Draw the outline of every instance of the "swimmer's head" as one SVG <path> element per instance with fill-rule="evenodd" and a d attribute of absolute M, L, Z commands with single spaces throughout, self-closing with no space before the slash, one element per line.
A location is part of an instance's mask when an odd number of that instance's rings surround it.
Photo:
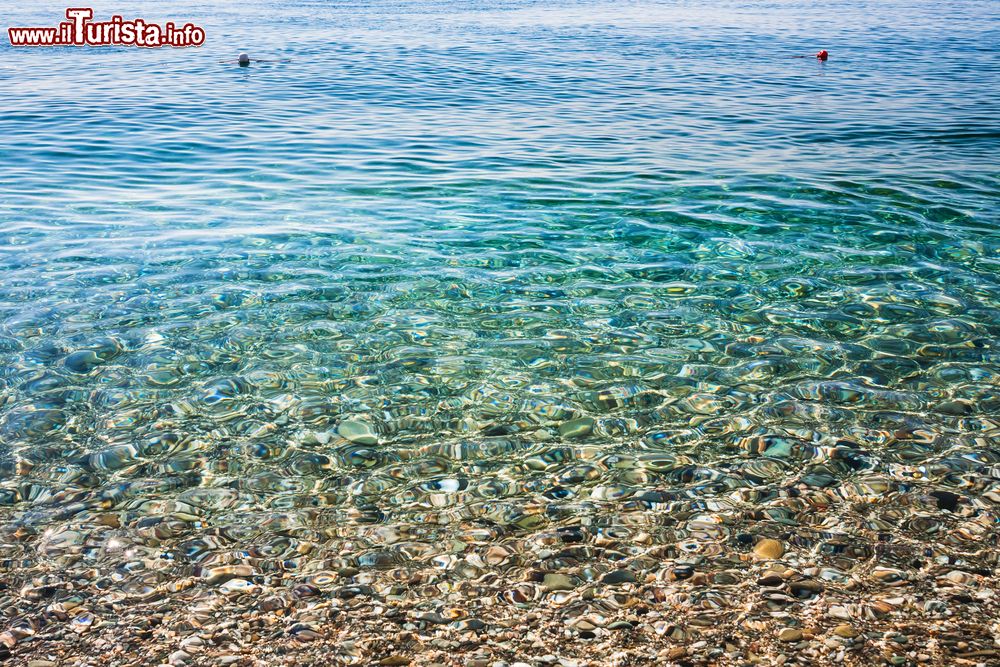
<path fill-rule="evenodd" d="M 241 67 L 247 67 L 250 63 L 250 59 L 247 53 L 241 53 L 238 57 L 238 62 Z"/>

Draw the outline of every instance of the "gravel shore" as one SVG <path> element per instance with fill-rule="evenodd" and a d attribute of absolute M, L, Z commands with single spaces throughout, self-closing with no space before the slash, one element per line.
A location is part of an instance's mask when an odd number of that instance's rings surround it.
<path fill-rule="evenodd" d="M 325 590 L 311 584 L 279 585 L 274 577 L 228 577 L 217 572 L 170 585 L 140 601 L 118 595 L 94 596 L 81 606 L 59 603 L 38 606 L 38 614 L 16 620 L 2 636 L 2 654 L 14 664 L 30 666 L 221 665 L 251 666 L 348 664 L 495 667 L 633 665 L 993 665 L 1000 664 L 1000 626 L 995 577 L 946 564 L 926 563 L 922 570 L 902 577 L 877 567 L 836 582 L 822 581 L 817 568 L 764 557 L 755 552 L 784 549 L 780 543 L 750 551 L 741 558 L 742 570 L 702 572 L 695 566 L 668 564 L 645 581 L 631 581 L 624 568 L 605 573 L 597 583 L 565 587 L 562 579 L 540 576 L 539 600 L 514 602 L 511 591 L 530 591 L 534 581 L 505 581 L 491 574 L 473 585 L 456 586 L 443 577 L 438 582 L 412 582 L 416 586 L 436 585 L 442 592 L 437 601 L 396 599 L 387 583 L 347 569 Z"/>

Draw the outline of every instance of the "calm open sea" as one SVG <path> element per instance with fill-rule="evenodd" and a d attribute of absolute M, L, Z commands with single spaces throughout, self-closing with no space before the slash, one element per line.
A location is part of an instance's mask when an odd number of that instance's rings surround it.
<path fill-rule="evenodd" d="M 209 36 L 200 49 L 0 48 L 0 568 L 8 582 L 2 622 L 15 628 L 51 601 L 16 592 L 37 577 L 76 583 L 58 596 L 142 595 L 186 576 L 210 592 L 212 568 L 249 564 L 256 584 L 332 586 L 337 568 L 401 598 L 433 596 L 426 587 L 399 588 L 401 580 L 477 580 L 495 564 L 512 581 L 541 566 L 535 601 L 597 581 L 616 558 L 597 549 L 546 563 L 553 541 L 673 549 L 673 561 L 712 571 L 767 536 L 843 576 L 893 540 L 946 555 L 997 542 L 1000 454 L 1000 121 L 1000 28 L 995 1 L 432 2 L 129 2 L 95 4 L 95 14 L 198 23 Z M 66 5 L 1 1 L 3 27 L 56 25 Z M 881 497 L 883 515 L 855 514 L 857 497 Z M 632 568 L 640 579 L 661 565 L 639 559 Z M 260 60 L 245 69 L 234 62 L 241 50 Z M 785 501 L 792 488 L 808 499 L 793 509 Z"/>

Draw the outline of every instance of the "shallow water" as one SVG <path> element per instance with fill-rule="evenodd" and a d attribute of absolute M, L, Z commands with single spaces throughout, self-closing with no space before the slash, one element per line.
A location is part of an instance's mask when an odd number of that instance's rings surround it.
<path fill-rule="evenodd" d="M 382 596 L 473 604 L 487 589 L 512 606 L 559 600 L 626 560 L 636 577 L 681 578 L 731 569 L 763 537 L 776 538 L 835 582 L 860 567 L 911 568 L 913 556 L 995 566 L 1000 495 L 1000 242 L 997 165 L 1000 26 L 992 3 L 794 2 L 631 3 L 287 3 L 254 1 L 210 12 L 197 2 L 100 5 L 95 12 L 204 24 L 210 42 L 198 50 L 0 49 L 0 569 L 12 585 L 4 593 L 4 624 L 16 626 L 50 600 L 116 594 L 139 603 L 190 577 L 209 600 L 229 575 L 250 583 L 218 594 L 255 595 L 254 586 L 370 584 Z M 55 25 L 63 7 L 9 6 L 5 25 Z M 722 576 L 696 604 L 726 604 Z M 235 67 L 240 50 L 267 61 Z M 489 590 L 486 572 L 499 573 L 508 583 Z M 831 59 L 791 58 L 828 48 Z"/>

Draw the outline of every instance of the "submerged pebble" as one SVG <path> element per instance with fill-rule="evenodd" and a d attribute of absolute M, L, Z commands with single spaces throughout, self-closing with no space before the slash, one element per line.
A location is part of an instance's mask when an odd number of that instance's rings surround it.
<path fill-rule="evenodd" d="M 765 538 L 758 541 L 753 548 L 755 554 L 761 558 L 768 559 L 777 559 L 782 557 L 785 551 L 784 545 L 780 541 L 772 539 Z"/>
<path fill-rule="evenodd" d="M 89 350 L 85 350 L 72 353 L 65 358 L 65 366 L 70 370 L 74 372 L 83 374 L 88 373 L 95 368 L 105 362 L 93 351 Z"/>
<path fill-rule="evenodd" d="M 372 426 L 365 422 L 354 420 L 346 420 L 341 422 L 337 429 L 337 434 L 355 444 L 368 445 L 373 445 L 378 444 L 378 438 Z"/>
<path fill-rule="evenodd" d="M 561 424 L 558 428 L 559 435 L 564 438 L 575 438 L 582 437 L 589 434 L 593 431 L 596 421 L 590 417 L 581 417 Z"/>

